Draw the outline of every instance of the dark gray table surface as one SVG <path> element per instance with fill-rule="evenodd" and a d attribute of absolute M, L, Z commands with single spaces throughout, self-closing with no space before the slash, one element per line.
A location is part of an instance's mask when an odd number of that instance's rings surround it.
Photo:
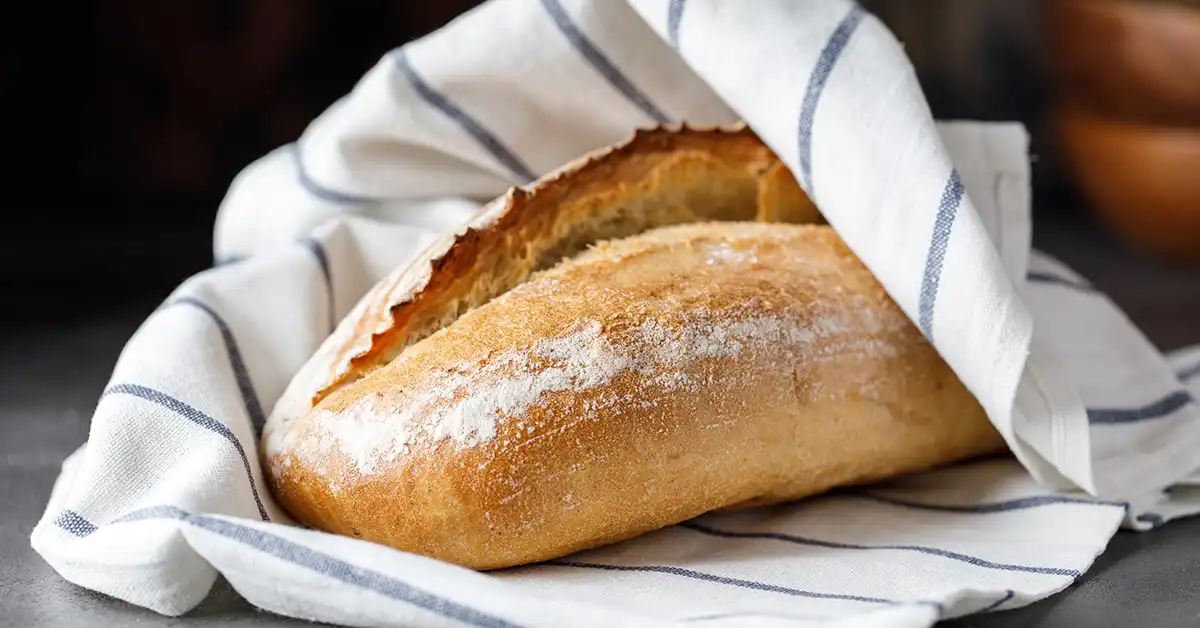
<path fill-rule="evenodd" d="M 30 549 L 29 536 L 43 509 L 62 460 L 86 440 L 90 414 L 125 341 L 155 305 L 156 299 L 98 313 L 72 325 L 25 325 L 0 331 L 0 626 L 80 626 L 133 625 L 151 627 L 180 626 L 267 627 L 313 625 L 256 611 L 221 581 L 202 605 L 183 618 L 168 618 L 67 584 Z M 1200 518 L 1175 522 L 1148 533 L 1119 533 L 1089 572 L 1066 591 L 1025 609 L 965 618 L 946 625 L 985 628 L 1015 627 L 1200 626 Z M 1035 244 L 1068 262 L 1112 296 L 1161 349 L 1167 350 L 1200 342 L 1200 269 L 1167 268 L 1123 250 L 1085 224 L 1040 221 Z"/>

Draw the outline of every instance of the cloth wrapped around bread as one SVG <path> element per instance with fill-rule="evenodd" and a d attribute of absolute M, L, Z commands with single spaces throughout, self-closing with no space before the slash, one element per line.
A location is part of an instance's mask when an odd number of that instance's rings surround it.
<path fill-rule="evenodd" d="M 980 406 L 868 271 L 830 229 L 775 155 L 747 130 L 683 130 L 641 131 L 626 143 L 587 157 L 487 205 L 469 227 L 437 244 L 373 288 L 297 375 L 268 419 L 262 446 L 269 482 L 278 500 L 299 522 L 481 570 L 541 561 L 628 538 L 712 511 L 796 500 L 838 487 L 875 481 L 998 451 L 1004 446 Z"/>

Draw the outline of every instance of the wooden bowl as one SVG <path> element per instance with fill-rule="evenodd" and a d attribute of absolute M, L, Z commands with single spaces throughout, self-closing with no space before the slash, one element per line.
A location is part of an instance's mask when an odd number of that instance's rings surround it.
<path fill-rule="evenodd" d="M 1057 113 L 1066 164 L 1092 208 L 1102 220 L 1126 242 L 1170 260 L 1191 263 L 1200 262 L 1200 128 L 1167 127 L 1123 120 L 1094 113 L 1075 105 L 1063 105 Z"/>
<path fill-rule="evenodd" d="M 1051 65 L 1062 93 L 1094 110 L 1143 121 L 1176 126 L 1200 126 L 1200 3 L 1195 0 L 1050 0 L 1046 6 L 1047 43 L 1051 51 Z"/>

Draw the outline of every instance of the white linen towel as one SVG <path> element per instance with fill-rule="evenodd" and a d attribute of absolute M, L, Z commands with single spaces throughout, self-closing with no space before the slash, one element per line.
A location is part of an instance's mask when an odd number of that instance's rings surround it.
<path fill-rule="evenodd" d="M 848 0 L 491 0 L 445 28 L 388 54 L 294 143 L 264 156 L 237 177 L 218 215 L 214 247 L 223 264 L 186 281 L 130 338 L 93 418 L 88 443 L 68 459 L 31 543 L 63 578 L 168 615 L 183 614 L 202 600 L 219 573 L 254 605 L 282 614 L 354 626 L 765 625 L 930 626 L 940 618 L 1017 607 L 1054 594 L 1085 572 L 1121 524 L 1143 530 L 1200 510 L 1200 493 L 1186 479 L 1200 465 L 1199 350 L 1164 358 L 1105 296 L 1059 262 L 1032 251 L 1027 137 L 1020 125 L 934 121 L 901 46 L 879 21 Z M 704 517 L 619 544 L 539 565 L 486 574 L 294 526 L 263 484 L 255 447 L 264 418 L 293 374 L 372 284 L 442 231 L 456 228 L 483 202 L 589 151 L 626 139 L 635 128 L 660 124 L 725 125 L 745 120 L 787 163 L 830 221 L 982 402 L 1015 455 L 769 509 Z"/>

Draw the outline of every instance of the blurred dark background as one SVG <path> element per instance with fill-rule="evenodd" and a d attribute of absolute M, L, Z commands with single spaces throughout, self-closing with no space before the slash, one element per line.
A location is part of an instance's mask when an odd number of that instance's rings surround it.
<path fill-rule="evenodd" d="M 99 0 L 66 6 L 49 3 L 16 3 L 2 27 L 0 62 L 4 132 L 3 205 L 10 224 L 0 256 L 7 319 L 47 321 L 89 314 L 136 299 L 161 298 L 183 278 L 211 264 L 211 231 L 216 208 L 235 173 L 264 152 L 296 138 L 309 120 L 344 93 L 389 49 L 435 29 L 474 4 L 471 0 L 357 0 L 350 2 L 307 0 Z M 1033 134 L 1037 218 L 1065 216 L 1089 229 L 1088 217 L 1060 163 L 1048 105 L 1053 95 L 1042 0 L 867 0 L 862 3 L 892 27 L 906 45 L 937 117 L 1024 121 Z"/>
<path fill-rule="evenodd" d="M 6 285 L 4 316 L 20 321 L 62 319 L 154 295 L 162 297 L 185 277 L 212 264 L 211 235 L 216 209 L 236 172 L 266 151 L 295 139 L 309 121 L 345 92 L 390 48 L 435 29 L 476 3 L 467 1 L 173 0 L 86 0 L 66 6 L 52 3 L 18 3 L 0 28 L 0 82 L 4 156 L 10 165 L 2 167 L 3 209 L 10 224 L 0 255 L 0 282 Z"/>

